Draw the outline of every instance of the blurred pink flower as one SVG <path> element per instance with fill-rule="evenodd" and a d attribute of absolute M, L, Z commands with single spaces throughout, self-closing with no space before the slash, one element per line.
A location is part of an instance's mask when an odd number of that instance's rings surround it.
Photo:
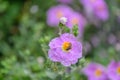
<path fill-rule="evenodd" d="M 108 76 L 110 79 L 111 80 L 120 80 L 120 62 L 117 62 L 113 61 L 108 65 L 108 69 L 107 72 Z"/>
<path fill-rule="evenodd" d="M 80 1 L 84 7 L 87 13 L 88 14 L 92 14 L 88 16 L 90 16 L 93 15 L 100 20 L 106 21 L 108 19 L 109 15 L 108 8 L 106 2 L 103 0 L 80 0 Z"/>
<path fill-rule="evenodd" d="M 79 32 L 79 36 L 83 36 L 82 35 L 84 31 L 84 28 L 86 24 L 86 20 L 83 16 L 83 15 L 78 12 L 75 12 L 75 11 L 71 13 L 68 19 L 68 24 L 66 25 L 70 28 L 71 28 L 75 25 L 78 25 Z"/>
<path fill-rule="evenodd" d="M 88 64 L 83 70 L 83 72 L 88 78 L 88 80 L 108 80 L 106 73 L 106 72 L 105 68 L 101 65 L 96 63 L 92 63 Z"/>
<path fill-rule="evenodd" d="M 71 8 L 65 5 L 57 5 L 59 6 L 54 6 L 49 9 L 47 13 L 47 24 L 50 26 L 55 27 L 53 26 L 58 26 L 59 22 L 61 17 L 65 17 L 68 18 L 69 16 L 73 11 Z"/>
<path fill-rule="evenodd" d="M 78 41 L 74 35 L 73 34 L 65 33 L 63 34 L 59 37 L 55 38 L 52 40 L 51 41 L 49 44 L 50 50 L 49 48 L 48 55 L 50 59 L 51 60 L 55 62 L 59 62 L 65 66 L 70 66 L 72 64 L 76 64 L 78 60 L 78 59 L 82 57 L 82 44 L 79 42 Z"/>

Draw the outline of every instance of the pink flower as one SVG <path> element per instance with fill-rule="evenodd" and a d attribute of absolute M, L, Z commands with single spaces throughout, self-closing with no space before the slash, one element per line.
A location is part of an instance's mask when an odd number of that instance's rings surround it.
<path fill-rule="evenodd" d="M 80 0 L 80 1 L 84 7 L 86 11 L 88 14 L 92 14 L 97 18 L 101 20 L 106 21 L 108 19 L 109 15 L 108 9 L 107 5 L 104 0 Z"/>
<path fill-rule="evenodd" d="M 59 22 L 61 17 L 65 17 L 68 18 L 72 11 L 73 13 L 73 10 L 69 7 L 65 5 L 59 5 L 57 6 L 52 7 L 48 10 L 47 15 L 47 24 L 50 26 L 55 27 L 53 26 L 58 26 Z"/>
<path fill-rule="evenodd" d="M 62 34 L 60 37 L 55 38 L 52 40 L 51 41 L 49 44 L 50 50 L 49 48 L 48 55 L 50 59 L 51 60 L 55 62 L 59 62 L 65 66 L 71 66 L 69 65 L 77 63 L 78 59 L 82 57 L 82 46 L 80 42 L 78 42 L 78 41 L 74 35 L 67 33 Z"/>
<path fill-rule="evenodd" d="M 88 80 L 108 80 L 106 73 L 106 72 L 105 68 L 101 65 L 96 63 L 90 63 L 90 64 L 86 66 L 83 70 L 83 72 L 88 78 Z"/>
<path fill-rule="evenodd" d="M 83 34 L 85 25 L 86 25 L 86 20 L 83 15 L 78 12 L 74 12 L 76 11 L 72 12 L 68 19 L 68 24 L 66 25 L 70 28 L 71 28 L 75 25 L 78 25 L 79 32 L 79 36 L 81 36 Z"/>
<path fill-rule="evenodd" d="M 108 76 L 111 80 L 120 80 L 120 62 L 118 62 L 112 61 L 108 66 L 107 72 Z"/>

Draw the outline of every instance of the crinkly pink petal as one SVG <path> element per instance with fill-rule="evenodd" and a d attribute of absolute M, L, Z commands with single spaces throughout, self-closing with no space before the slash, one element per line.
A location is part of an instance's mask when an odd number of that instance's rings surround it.
<path fill-rule="evenodd" d="M 60 36 L 60 37 L 63 42 L 67 41 L 71 41 L 69 42 L 73 41 L 77 41 L 77 40 L 73 34 L 65 33 Z"/>
<path fill-rule="evenodd" d="M 54 39 L 50 41 L 49 46 L 50 48 L 54 48 L 61 47 L 62 43 L 61 39 L 57 37 L 58 38 L 54 38 Z"/>
<path fill-rule="evenodd" d="M 71 64 L 71 63 L 66 61 L 61 61 L 61 64 L 67 67 L 72 65 Z"/>
<path fill-rule="evenodd" d="M 71 54 L 74 54 L 72 55 L 78 58 L 81 58 L 82 56 L 82 44 L 78 42 L 79 43 L 75 43 L 73 46 L 72 51 L 71 49 Z M 75 53 L 76 53 L 76 54 L 75 55 Z"/>
<path fill-rule="evenodd" d="M 69 61 L 65 60 L 61 61 L 61 65 L 62 64 L 67 67 L 67 66 L 71 66 L 72 64 L 76 64 L 78 61 L 78 59 L 74 59 L 76 60 L 71 60 Z"/>
<path fill-rule="evenodd" d="M 55 62 L 59 62 L 60 60 L 60 56 L 59 58 L 58 53 L 55 52 L 54 49 L 50 49 L 48 52 L 48 55 L 51 60 Z"/>

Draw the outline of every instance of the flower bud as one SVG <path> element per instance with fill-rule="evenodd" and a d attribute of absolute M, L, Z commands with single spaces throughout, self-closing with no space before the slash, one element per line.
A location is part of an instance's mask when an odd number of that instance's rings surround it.
<path fill-rule="evenodd" d="M 61 17 L 60 19 L 60 23 L 64 24 L 65 25 L 67 21 L 67 18 L 65 17 Z"/>

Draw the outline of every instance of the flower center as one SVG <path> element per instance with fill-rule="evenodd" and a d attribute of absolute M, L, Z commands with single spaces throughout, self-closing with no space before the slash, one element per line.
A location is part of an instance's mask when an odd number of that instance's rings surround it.
<path fill-rule="evenodd" d="M 74 25 L 78 24 L 79 21 L 78 18 L 73 18 L 71 21 L 72 24 Z"/>
<path fill-rule="evenodd" d="M 98 68 L 95 72 L 95 76 L 98 77 L 100 77 L 102 75 L 102 71 L 99 69 Z"/>
<path fill-rule="evenodd" d="M 72 46 L 70 42 L 64 42 L 62 45 L 62 50 L 65 51 L 69 51 L 70 50 Z"/>
<path fill-rule="evenodd" d="M 56 14 L 57 18 L 61 18 L 63 15 L 62 11 L 58 10 Z"/>
<path fill-rule="evenodd" d="M 120 75 L 120 65 L 117 69 L 117 74 Z"/>

